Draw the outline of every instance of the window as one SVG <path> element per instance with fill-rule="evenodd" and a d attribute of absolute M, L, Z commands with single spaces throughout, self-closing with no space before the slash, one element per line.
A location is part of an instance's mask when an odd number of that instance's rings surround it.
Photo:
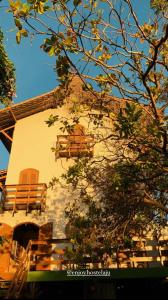
<path fill-rule="evenodd" d="M 20 172 L 19 180 L 19 184 L 37 184 L 38 182 L 39 175 L 39 171 L 35 169 L 31 168 L 27 168 L 29 169 L 25 169 Z"/>

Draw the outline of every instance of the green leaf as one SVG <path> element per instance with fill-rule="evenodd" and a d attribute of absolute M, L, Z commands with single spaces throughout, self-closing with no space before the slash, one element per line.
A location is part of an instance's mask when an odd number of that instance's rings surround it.
<path fill-rule="evenodd" d="M 9 59 L 3 45 L 3 35 L 1 31 L 0 32 L 0 79 L 0 101 L 3 105 L 7 106 L 11 105 L 11 99 L 12 97 L 15 93 L 15 71 L 14 67 L 12 63 Z"/>
<path fill-rule="evenodd" d="M 20 16 L 25 17 L 29 14 L 30 8 L 31 7 L 27 4 L 25 2 L 22 6 L 21 10 L 20 8 L 19 14 Z"/>
<path fill-rule="evenodd" d="M 26 29 L 22 29 L 21 31 L 20 29 L 20 34 L 25 37 L 29 36 L 28 35 L 28 33 Z"/>
<path fill-rule="evenodd" d="M 19 19 L 17 18 L 14 19 L 14 21 L 16 26 L 20 31 L 22 29 L 22 25 Z"/>
<path fill-rule="evenodd" d="M 55 122 L 57 122 L 59 119 L 59 117 L 60 116 L 56 115 L 51 114 L 46 122 L 45 120 L 45 122 L 48 126 L 49 127 L 53 126 Z"/>
<path fill-rule="evenodd" d="M 35 0 L 27 0 L 28 3 L 33 4 L 37 1 Z"/>
<path fill-rule="evenodd" d="M 16 35 L 16 40 L 17 44 L 20 44 L 21 38 L 21 34 L 19 30 Z"/>
<path fill-rule="evenodd" d="M 53 46 L 51 46 L 49 51 L 48 52 L 49 56 L 53 56 L 55 53 L 55 47 Z"/>
<path fill-rule="evenodd" d="M 66 56 L 63 56 L 59 55 L 57 60 L 56 63 L 56 69 L 58 76 L 61 80 L 62 77 L 62 80 L 65 80 L 68 75 L 68 73 L 70 65 L 68 60 Z"/>
<path fill-rule="evenodd" d="M 73 3 L 75 7 L 79 5 L 79 3 L 80 5 L 82 1 L 80 0 L 74 0 Z"/>

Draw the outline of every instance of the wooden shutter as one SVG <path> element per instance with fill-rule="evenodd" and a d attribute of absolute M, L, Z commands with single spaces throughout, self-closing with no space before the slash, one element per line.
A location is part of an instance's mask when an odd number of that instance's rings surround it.
<path fill-rule="evenodd" d="M 80 124 L 76 124 L 70 134 L 71 134 L 70 138 L 71 146 L 72 148 L 77 149 L 83 148 L 85 140 L 85 130 L 84 126 Z"/>
<path fill-rule="evenodd" d="M 27 169 L 25 169 L 20 172 L 19 180 L 19 184 L 34 184 L 38 183 L 39 175 L 39 171 L 35 169 L 29 168 Z"/>
<path fill-rule="evenodd" d="M 41 240 L 52 239 L 53 227 L 53 222 L 49 222 L 45 224 L 41 226 L 40 225 L 39 234 L 39 240 Z"/>
<path fill-rule="evenodd" d="M 36 270 L 50 270 L 50 266 L 51 256 L 49 255 L 51 252 L 52 248 L 51 244 L 49 245 L 42 245 L 38 247 L 39 249 L 37 250 L 44 254 L 43 255 L 41 259 L 39 261 L 39 266 L 37 263 Z M 45 224 L 41 226 L 40 225 L 39 234 L 39 240 L 43 241 L 44 240 L 48 239 L 52 239 L 53 229 L 53 222 L 49 222 Z M 44 266 L 40 265 L 40 262 L 42 262 L 47 260 L 48 264 Z M 46 252 L 46 256 L 44 255 Z"/>
<path fill-rule="evenodd" d="M 17 191 L 23 191 L 19 194 L 18 192 L 17 195 L 17 196 L 24 197 L 24 198 L 28 196 L 27 191 L 29 191 L 29 197 L 30 195 L 30 191 L 33 191 L 37 189 L 37 187 L 35 186 L 31 186 L 31 187 L 28 185 L 34 184 L 38 184 L 39 175 L 39 171 L 35 169 L 31 168 L 27 168 L 29 169 L 25 169 L 20 172 L 19 181 L 19 186 L 17 187 Z M 35 196 L 37 195 L 31 194 L 31 196 Z M 25 191 L 25 193 L 22 192 Z M 26 186 L 23 186 L 24 185 Z"/>
<path fill-rule="evenodd" d="M 80 124 L 76 124 L 74 127 L 73 132 L 73 134 L 78 135 L 82 135 L 80 136 L 85 135 L 85 130 L 84 126 Z"/>
<path fill-rule="evenodd" d="M 38 179 L 39 175 L 38 177 L 39 173 L 40 172 L 36 173 L 32 172 L 31 174 L 30 172 L 30 178 L 29 179 L 31 184 L 35 184 L 38 183 Z"/>
<path fill-rule="evenodd" d="M 0 256 L 0 277 L 5 279 L 7 277 L 5 277 L 9 271 L 10 263 L 10 254 L 12 243 L 13 228 L 6 224 L 1 224 L 0 227 L 0 236 L 4 237 L 6 240 L 1 247 Z"/>
<path fill-rule="evenodd" d="M 23 173 L 20 178 L 19 180 L 19 184 L 27 184 L 28 182 L 28 177 L 26 173 Z"/>

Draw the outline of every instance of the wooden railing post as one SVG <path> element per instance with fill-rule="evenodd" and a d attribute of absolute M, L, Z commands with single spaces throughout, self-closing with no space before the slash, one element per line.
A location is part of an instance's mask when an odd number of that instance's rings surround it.
<path fill-rule="evenodd" d="M 12 210 L 12 211 L 14 215 L 15 211 L 20 209 L 22 210 L 26 210 L 26 214 L 30 211 L 30 207 L 31 205 L 31 209 L 40 209 L 41 212 L 41 208 L 42 206 L 44 210 L 45 204 L 46 194 L 47 188 L 46 184 L 40 183 L 38 184 L 33 184 L 29 185 L 27 184 L 21 185 L 23 184 L 13 185 L 6 185 L 5 188 L 3 196 L 3 210 Z"/>
<path fill-rule="evenodd" d="M 70 134 L 68 135 L 59 135 L 57 136 L 56 149 L 57 149 L 56 153 L 56 157 L 74 157 L 80 155 L 92 155 L 93 149 L 93 145 L 90 144 L 94 141 L 94 136 L 92 135 L 80 135 Z"/>

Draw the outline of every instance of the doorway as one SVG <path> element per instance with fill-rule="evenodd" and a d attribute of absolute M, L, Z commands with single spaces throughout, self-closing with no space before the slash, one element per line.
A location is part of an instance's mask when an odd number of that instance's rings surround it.
<path fill-rule="evenodd" d="M 33 223 L 23 223 L 25 224 L 21 224 L 15 227 L 13 235 L 13 240 L 17 241 L 18 244 L 24 248 L 26 248 L 28 244 L 29 240 L 38 240 L 39 236 L 39 226 Z"/>

